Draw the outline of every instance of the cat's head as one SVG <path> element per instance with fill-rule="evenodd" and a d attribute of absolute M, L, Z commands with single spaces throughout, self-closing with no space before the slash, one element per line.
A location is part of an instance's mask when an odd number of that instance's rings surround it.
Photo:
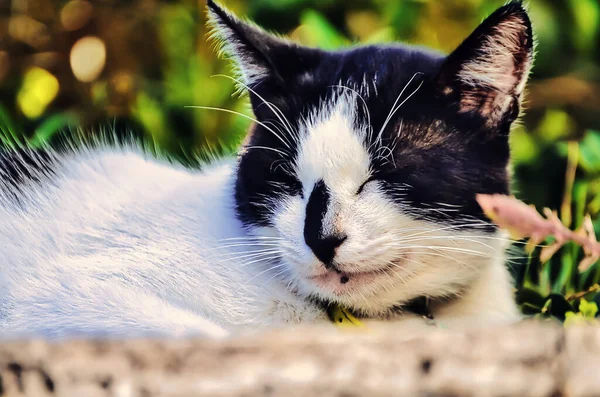
<path fill-rule="evenodd" d="M 256 122 L 240 155 L 236 186 L 237 214 L 251 232 L 262 237 L 264 252 L 276 252 L 282 261 L 272 271 L 300 293 L 326 301 L 336 301 L 368 314 L 380 313 L 413 297 L 459 294 L 491 260 L 501 260 L 505 245 L 476 203 L 476 193 L 509 193 L 509 130 L 519 114 L 522 95 L 533 59 L 533 36 L 528 14 L 520 2 L 510 2 L 489 17 L 449 56 L 410 46 L 363 46 L 332 52 L 303 47 L 275 36 L 237 18 L 210 0 L 209 17 L 226 53 L 234 59 L 250 98 Z"/>

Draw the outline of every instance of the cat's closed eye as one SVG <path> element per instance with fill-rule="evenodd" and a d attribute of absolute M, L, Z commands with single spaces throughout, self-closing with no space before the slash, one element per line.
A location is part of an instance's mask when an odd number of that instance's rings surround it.
<path fill-rule="evenodd" d="M 375 181 L 375 178 L 371 177 L 364 182 L 363 182 L 357 190 L 355 194 L 358 195 L 360 195 L 364 190 L 366 186 L 370 183 Z"/>
<path fill-rule="evenodd" d="M 304 199 L 304 195 L 302 183 L 301 184 L 300 180 L 294 177 L 289 177 L 286 183 L 290 189 L 288 193 L 292 196 L 298 196 L 302 199 Z"/>

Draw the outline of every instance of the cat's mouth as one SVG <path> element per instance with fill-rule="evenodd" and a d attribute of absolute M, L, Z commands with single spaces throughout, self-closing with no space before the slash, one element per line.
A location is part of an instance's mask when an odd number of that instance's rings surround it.
<path fill-rule="evenodd" d="M 378 269 L 361 272 L 348 272 L 332 270 L 328 270 L 320 274 L 308 277 L 309 281 L 319 288 L 327 290 L 338 296 L 351 292 L 359 288 L 373 283 L 381 278 L 385 278 L 389 279 L 391 274 L 397 266 L 394 262 L 389 265 Z"/>

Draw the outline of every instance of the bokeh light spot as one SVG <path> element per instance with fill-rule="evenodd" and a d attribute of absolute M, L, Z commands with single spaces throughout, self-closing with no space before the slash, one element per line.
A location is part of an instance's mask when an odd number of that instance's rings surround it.
<path fill-rule="evenodd" d="M 106 48 L 104 42 L 97 37 L 89 36 L 79 39 L 73 46 L 70 55 L 70 61 L 72 70 L 76 78 L 83 82 L 91 82 L 97 79 L 101 73 L 106 63 Z"/>
<path fill-rule="evenodd" d="M 26 15 L 15 15 L 8 20 L 8 34 L 14 39 L 22 42 L 35 48 L 40 48 L 47 44 L 50 40 L 50 36 L 46 25 Z"/>
<path fill-rule="evenodd" d="M 47 106 L 52 102 L 59 92 L 59 83 L 56 77 L 44 69 L 36 67 L 32 67 L 25 72 L 21 88 L 17 95 L 17 102 L 19 107 L 24 115 L 29 118 L 35 118 L 42 115 Z"/>
<path fill-rule="evenodd" d="M 79 29 L 86 25 L 92 16 L 93 8 L 92 4 L 87 1 L 81 0 L 74 0 L 67 3 L 62 9 L 60 15 L 61 24 L 65 30 L 74 31 Z"/>

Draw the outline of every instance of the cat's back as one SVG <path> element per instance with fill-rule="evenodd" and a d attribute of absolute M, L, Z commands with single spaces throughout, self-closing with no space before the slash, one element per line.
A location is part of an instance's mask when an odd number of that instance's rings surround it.
<path fill-rule="evenodd" d="M 85 332 L 89 329 L 117 327 L 135 323 L 152 330 L 160 330 L 164 317 L 179 318 L 168 325 L 180 324 L 182 329 L 204 324 L 190 302 L 215 299 L 218 283 L 245 276 L 222 273 L 223 268 L 212 264 L 223 259 L 223 253 L 216 248 L 224 241 L 243 237 L 243 230 L 235 216 L 232 190 L 235 164 L 232 160 L 218 161 L 197 171 L 156 159 L 134 147 L 98 147 L 69 152 L 65 154 L 26 152 L 3 153 L 2 192 L 0 196 L 0 325 L 13 331 L 28 331 L 26 327 L 51 330 L 61 329 L 56 323 L 62 318 L 69 319 L 62 329 Z M 107 316 L 100 327 L 98 317 L 104 311 Z M 204 285 L 201 280 L 209 280 L 216 289 Z M 31 320 L 37 316 L 41 323 L 33 325 Z"/>
<path fill-rule="evenodd" d="M 160 231 L 178 230 L 180 235 L 199 235 L 211 225 L 210 235 L 218 238 L 240 233 L 241 229 L 234 215 L 233 189 L 235 164 L 232 159 L 216 161 L 200 170 L 191 170 L 180 165 L 157 159 L 134 146 L 120 147 L 99 146 L 64 153 L 21 151 L 5 153 L 0 161 L 3 171 L 0 186 L 0 209 L 3 221 L 0 228 L 1 243 L 24 247 L 35 247 L 35 241 L 50 240 L 57 244 L 67 236 L 72 241 L 77 241 L 88 233 L 99 239 L 103 239 L 102 231 L 109 232 L 114 239 L 117 230 L 133 238 L 152 231 L 153 225 L 160 225 Z M 55 235 L 56 239 L 40 239 L 30 235 L 36 232 Z M 92 240 L 88 246 L 94 246 Z"/>

